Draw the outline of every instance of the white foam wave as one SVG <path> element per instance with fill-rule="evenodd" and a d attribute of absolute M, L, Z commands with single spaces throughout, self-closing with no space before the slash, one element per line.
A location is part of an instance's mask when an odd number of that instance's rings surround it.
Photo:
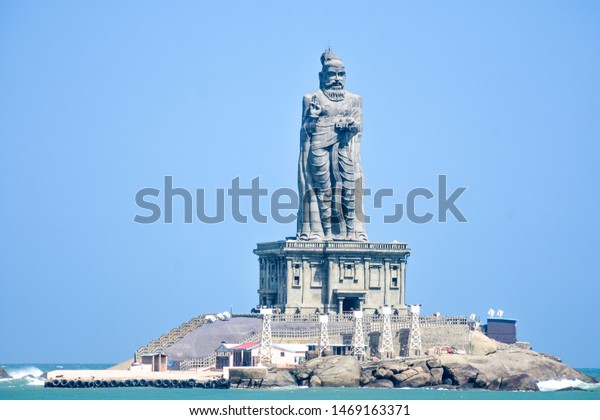
<path fill-rule="evenodd" d="M 564 379 L 562 380 L 554 380 L 542 381 L 538 382 L 538 388 L 542 391 L 556 391 L 572 387 L 575 388 L 579 388 L 585 390 L 600 390 L 600 383 L 592 384 L 584 382 L 580 380 L 570 380 Z"/>
<path fill-rule="evenodd" d="M 34 366 L 25 366 L 23 367 L 14 368 L 6 367 L 5 369 L 6 373 L 14 379 L 19 379 L 23 378 L 27 376 L 31 376 L 35 378 L 39 378 L 44 372 L 38 368 Z"/>
<path fill-rule="evenodd" d="M 25 380 L 27 381 L 27 385 L 30 386 L 44 386 L 45 383 L 43 379 L 37 378 L 26 377 Z"/>

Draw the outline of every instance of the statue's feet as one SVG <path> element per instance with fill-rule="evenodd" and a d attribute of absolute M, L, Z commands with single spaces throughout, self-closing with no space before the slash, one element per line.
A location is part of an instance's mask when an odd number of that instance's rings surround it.
<path fill-rule="evenodd" d="M 303 241 L 309 241 L 311 240 L 308 234 L 304 233 L 298 233 L 296 239 L 296 240 Z"/>

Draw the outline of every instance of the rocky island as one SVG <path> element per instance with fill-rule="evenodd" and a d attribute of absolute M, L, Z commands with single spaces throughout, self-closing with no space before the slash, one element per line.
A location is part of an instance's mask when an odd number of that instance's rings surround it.
<path fill-rule="evenodd" d="M 360 386 L 370 388 L 410 388 L 429 387 L 453 389 L 478 389 L 516 391 L 539 391 L 538 382 L 553 380 L 577 380 L 587 383 L 598 383 L 597 379 L 582 373 L 562 363 L 555 357 L 515 346 L 508 346 L 488 338 L 480 333 L 473 333 L 473 353 L 469 355 L 451 354 L 360 363 L 357 359 L 351 356 L 332 356 L 313 359 L 293 369 L 288 370 L 276 369 L 271 370 L 262 386 L 273 387 L 292 386 L 296 385 L 314 387 L 356 387 Z"/>

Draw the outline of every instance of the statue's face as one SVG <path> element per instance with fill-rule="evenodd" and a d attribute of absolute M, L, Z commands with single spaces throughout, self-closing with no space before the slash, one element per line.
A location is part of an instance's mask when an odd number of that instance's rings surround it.
<path fill-rule="evenodd" d="M 321 84 L 321 89 L 343 90 L 345 85 L 346 75 L 344 66 L 341 63 L 339 64 L 325 66 L 320 74 Z"/>

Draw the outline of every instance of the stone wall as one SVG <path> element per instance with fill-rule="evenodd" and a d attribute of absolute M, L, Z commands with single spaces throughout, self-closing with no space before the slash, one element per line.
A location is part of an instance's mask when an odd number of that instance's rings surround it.
<path fill-rule="evenodd" d="M 442 346 L 451 347 L 457 350 L 470 353 L 470 331 L 468 325 L 435 325 L 433 326 L 421 326 L 421 338 L 423 355 L 429 349 Z M 408 350 L 409 329 L 403 329 L 399 331 L 398 341 L 396 339 L 394 344 L 399 343 L 401 355 L 406 355 Z"/>
<path fill-rule="evenodd" d="M 470 353 L 470 333 L 468 325 L 421 325 L 421 338 L 423 355 L 429 349 L 435 347 L 450 347 L 468 354 Z M 274 333 L 273 341 L 277 343 L 296 343 L 317 345 L 319 340 L 319 329 L 314 327 L 309 329 L 304 329 L 298 330 L 296 334 L 284 337 L 280 334 Z M 407 356 L 408 346 L 409 328 L 403 328 L 392 332 L 393 336 L 394 354 L 402 356 Z M 373 331 L 365 334 L 365 341 L 369 348 L 367 353 L 371 355 L 376 355 L 380 344 L 381 336 L 381 332 L 377 331 Z M 351 332 L 342 335 L 338 334 L 330 334 L 330 343 L 333 345 L 348 345 L 352 343 Z"/>

